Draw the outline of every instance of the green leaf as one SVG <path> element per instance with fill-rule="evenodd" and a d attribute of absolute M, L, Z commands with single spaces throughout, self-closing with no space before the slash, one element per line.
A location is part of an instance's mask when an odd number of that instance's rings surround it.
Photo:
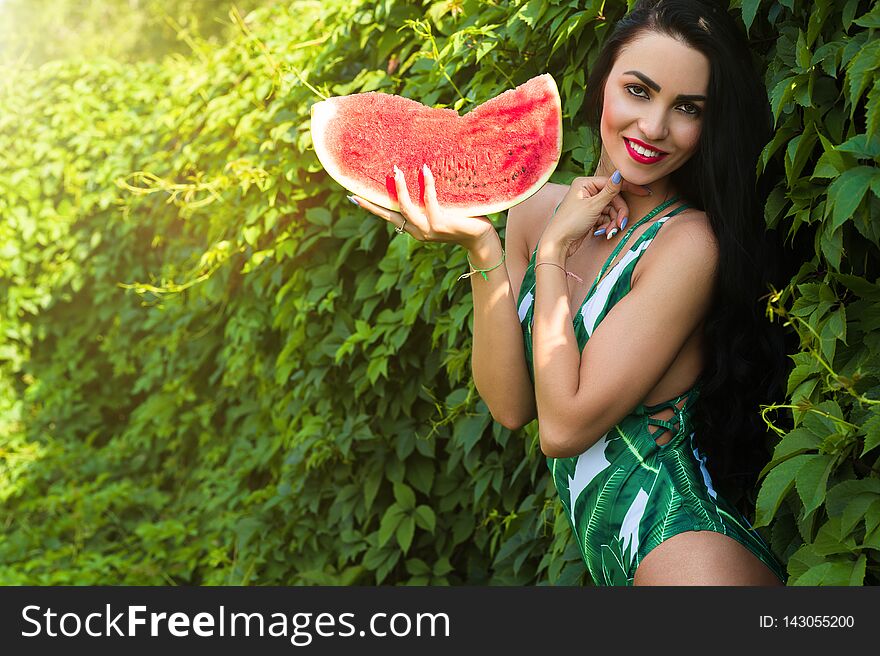
<path fill-rule="evenodd" d="M 784 186 L 776 186 L 770 193 L 765 204 L 764 212 L 765 222 L 768 228 L 776 228 L 780 215 L 788 203 L 785 192 Z"/>
<path fill-rule="evenodd" d="M 796 46 L 796 52 L 797 70 L 802 73 L 807 72 L 810 67 L 811 55 L 807 42 L 806 34 L 802 31 L 798 29 L 798 36 Z"/>
<path fill-rule="evenodd" d="M 804 512 L 809 513 L 821 505 L 825 498 L 827 480 L 834 463 L 834 457 L 827 455 L 817 455 L 804 464 L 798 471 L 796 478 L 796 487 L 804 505 Z"/>
<path fill-rule="evenodd" d="M 397 542 L 405 554 L 409 551 L 413 538 L 415 529 L 415 523 L 413 517 L 405 517 L 400 523 L 397 528 L 396 535 Z"/>
<path fill-rule="evenodd" d="M 832 2 L 824 1 L 814 3 L 812 11 L 809 19 L 807 37 L 807 44 L 812 45 L 815 41 L 827 19 L 834 7 Z"/>
<path fill-rule="evenodd" d="M 880 500 L 875 500 L 868 509 L 865 514 L 866 534 L 866 540 L 869 535 L 877 533 L 880 528 Z M 876 548 L 880 549 L 880 544 L 876 544 Z"/>
<path fill-rule="evenodd" d="M 834 279 L 846 286 L 851 291 L 861 298 L 880 301 L 880 286 L 871 283 L 861 277 L 852 275 L 835 272 L 831 272 Z"/>
<path fill-rule="evenodd" d="M 811 67 L 821 63 L 823 68 L 831 77 L 836 77 L 837 73 L 837 69 L 840 64 L 844 44 L 839 41 L 834 41 L 824 44 L 814 51 L 811 61 Z"/>
<path fill-rule="evenodd" d="M 871 159 L 880 157 L 880 134 L 858 134 L 837 147 L 838 151 L 851 153 L 861 159 Z"/>
<path fill-rule="evenodd" d="M 875 83 L 870 89 L 868 93 L 868 101 L 866 107 L 866 133 L 870 135 L 877 135 L 880 131 L 880 84 Z"/>
<path fill-rule="evenodd" d="M 379 486 L 383 479 L 383 474 L 382 470 L 375 466 L 366 476 L 363 484 L 365 505 L 368 510 L 370 510 L 378 492 Z"/>
<path fill-rule="evenodd" d="M 866 571 L 867 559 L 864 553 L 861 553 L 853 567 L 851 576 L 847 585 L 852 586 L 863 586 Z"/>
<path fill-rule="evenodd" d="M 799 427 L 787 433 L 775 447 L 772 460 L 765 469 L 768 471 L 790 457 L 796 455 L 810 451 L 816 451 L 819 447 L 822 441 L 819 436 L 803 427 Z"/>
<path fill-rule="evenodd" d="M 247 244 L 253 247 L 257 247 L 258 240 L 262 233 L 262 229 L 258 226 L 245 226 L 242 231 L 243 236 Z"/>
<path fill-rule="evenodd" d="M 407 463 L 406 478 L 416 489 L 426 495 L 430 494 L 435 474 L 435 468 L 437 464 L 434 460 L 417 458 L 411 458 Z"/>
<path fill-rule="evenodd" d="M 430 575 L 432 572 L 430 567 L 422 560 L 418 558 L 411 558 L 406 561 L 405 566 L 408 573 L 415 576 L 421 576 Z"/>
<path fill-rule="evenodd" d="M 774 126 L 778 121 L 780 113 L 784 105 L 792 99 L 795 89 L 802 81 L 799 76 L 791 76 L 782 80 L 774 86 L 770 94 L 771 106 L 774 119 Z"/>
<path fill-rule="evenodd" d="M 840 424 L 830 417 L 843 419 L 842 411 L 838 403 L 832 399 L 828 399 L 816 405 L 814 409 L 822 412 L 809 411 L 805 414 L 802 422 L 803 426 L 824 440 L 827 436 L 838 432 Z"/>
<path fill-rule="evenodd" d="M 388 357 L 382 357 L 374 356 L 369 360 L 367 368 L 367 378 L 372 386 L 373 386 L 381 375 L 386 379 L 388 379 Z"/>
<path fill-rule="evenodd" d="M 859 522 L 865 519 L 869 510 L 872 506 L 880 501 L 880 495 L 873 493 L 865 493 L 854 496 L 849 502 L 841 515 L 841 531 L 851 532 Z"/>
<path fill-rule="evenodd" d="M 870 73 L 880 65 L 880 40 L 875 39 L 867 43 L 853 58 L 847 67 L 846 78 L 849 84 L 845 87 L 849 93 L 848 99 L 854 112 L 862 94 L 875 77 Z"/>
<path fill-rule="evenodd" d="M 829 489 L 826 502 L 826 509 L 830 515 L 834 516 L 844 514 L 846 508 L 851 500 L 859 496 L 875 497 L 880 495 L 880 479 L 872 478 L 852 479 L 840 482 Z M 851 530 L 851 526 L 844 529 Z"/>
<path fill-rule="evenodd" d="M 825 178 L 835 178 L 851 166 L 844 160 L 844 156 L 839 152 L 833 148 L 829 150 L 825 150 L 819 158 L 810 179 Z"/>
<path fill-rule="evenodd" d="M 829 201 L 825 211 L 826 216 L 833 211 L 832 226 L 834 230 L 841 226 L 846 220 L 850 219 L 867 191 L 873 177 L 876 172 L 876 168 L 865 166 L 859 166 L 846 171 L 836 180 L 829 187 L 828 195 Z"/>
<path fill-rule="evenodd" d="M 810 357 L 808 362 L 804 364 L 799 364 L 793 368 L 789 375 L 787 383 L 787 394 L 791 395 L 796 388 L 808 379 L 819 374 L 821 370 L 819 362 Z"/>
<path fill-rule="evenodd" d="M 453 432 L 453 436 L 456 442 L 464 447 L 464 455 L 467 455 L 481 438 L 485 429 L 490 423 L 491 416 L 484 414 L 479 414 L 475 415 L 467 415 L 456 420 L 454 424 Z"/>
<path fill-rule="evenodd" d="M 850 581 L 858 577 L 854 571 L 858 563 L 848 561 L 846 562 L 836 561 L 834 562 L 824 562 L 810 569 L 803 575 L 789 582 L 790 585 L 797 586 L 843 586 L 848 585 Z"/>
<path fill-rule="evenodd" d="M 831 556 L 839 554 L 849 554 L 857 550 L 857 546 L 853 537 L 847 533 L 842 532 L 840 518 L 832 516 L 821 526 L 813 543 L 813 547 L 816 553 L 822 556 Z"/>
<path fill-rule="evenodd" d="M 433 572 L 435 576 L 444 576 L 448 574 L 454 570 L 454 569 L 450 562 L 449 558 L 444 556 L 437 560 L 434 566 L 434 572 Z"/>
<path fill-rule="evenodd" d="M 842 305 L 831 313 L 825 326 L 834 338 L 846 344 L 846 307 Z"/>
<path fill-rule="evenodd" d="M 320 207 L 311 207 L 305 211 L 305 217 L 308 222 L 323 227 L 329 227 L 332 222 L 332 214 L 326 208 Z"/>
<path fill-rule="evenodd" d="M 745 26 L 747 34 L 748 34 L 754 20 L 760 4 L 760 0 L 742 0 L 742 19 Z"/>
<path fill-rule="evenodd" d="M 761 485 L 756 504 L 756 521 L 753 527 L 767 526 L 774 516 L 782 501 L 794 486 L 796 477 L 800 469 L 808 462 L 819 456 L 815 455 L 797 455 L 784 461 L 769 472 Z"/>
<path fill-rule="evenodd" d="M 406 516 L 403 510 L 397 504 L 392 504 L 385 512 L 381 521 L 378 534 L 379 546 L 384 546 L 395 532 Z"/>
<path fill-rule="evenodd" d="M 433 510 L 428 506 L 423 504 L 416 507 L 414 515 L 416 523 L 419 527 L 433 533 L 436 526 L 436 517 Z"/>
<path fill-rule="evenodd" d="M 820 245 L 822 253 L 828 263 L 835 269 L 840 269 L 843 256 L 843 247 L 842 230 L 830 224 L 822 225 L 821 230 L 817 233 L 820 239 Z M 825 351 L 825 358 L 829 354 Z"/>
<path fill-rule="evenodd" d="M 814 145 L 817 139 L 817 135 L 813 125 L 810 123 L 803 133 L 790 141 L 786 149 L 786 156 L 785 160 L 786 168 L 786 177 L 792 185 L 800 175 L 803 168 L 812 153 Z"/>
<path fill-rule="evenodd" d="M 864 447 L 861 455 L 864 456 L 869 452 L 877 447 L 880 443 L 880 415 L 876 412 L 862 425 L 865 432 Z"/>
<path fill-rule="evenodd" d="M 416 498 L 412 489 L 407 485 L 403 483 L 394 483 L 393 485 L 394 495 L 397 503 L 403 511 L 412 511 L 415 507 Z"/>
<path fill-rule="evenodd" d="M 874 3 L 873 7 L 871 10 L 854 21 L 857 25 L 868 28 L 875 29 L 880 28 L 880 5 Z"/>
<path fill-rule="evenodd" d="M 837 310 L 833 311 L 824 321 L 820 334 L 820 338 L 822 342 L 822 349 L 827 355 L 829 361 L 833 359 L 833 355 L 838 341 L 846 344 L 846 311 L 844 306 L 840 306 Z"/>

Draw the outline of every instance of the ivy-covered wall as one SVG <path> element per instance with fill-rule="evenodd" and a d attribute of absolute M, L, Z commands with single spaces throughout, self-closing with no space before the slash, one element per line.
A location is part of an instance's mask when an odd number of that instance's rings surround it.
<path fill-rule="evenodd" d="M 568 584 L 584 582 L 584 570 L 538 449 L 536 423 L 514 433 L 493 422 L 470 381 L 471 303 L 464 249 L 394 237 L 392 227 L 346 202 L 345 192 L 323 172 L 311 148 L 308 107 L 322 96 L 379 90 L 463 111 L 537 74 L 552 72 L 563 96 L 565 144 L 555 180 L 563 182 L 592 169 L 592 140 L 580 115 L 586 75 L 610 26 L 627 10 L 626 3 L 594 0 L 297 2 L 233 16 L 240 34 L 231 44 L 156 63 L 125 64 L 111 59 L 47 63 L 34 71 L 11 71 L 0 84 L 0 584 Z M 730 10 L 747 28 L 765 77 L 778 128 L 758 167 L 777 162 L 785 170 L 766 206 L 767 225 L 816 245 L 791 284 L 771 295 L 767 315 L 799 336 L 785 403 L 764 410 L 773 454 L 757 497 L 757 517 L 797 584 L 877 584 L 880 573 L 880 286 L 877 279 L 880 238 L 879 9 L 870 2 L 744 1 Z"/>

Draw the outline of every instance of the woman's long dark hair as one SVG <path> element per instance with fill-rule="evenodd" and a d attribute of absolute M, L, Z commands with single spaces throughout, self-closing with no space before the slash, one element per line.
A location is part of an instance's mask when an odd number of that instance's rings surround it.
<path fill-rule="evenodd" d="M 765 89 L 754 68 L 746 39 L 722 4 L 705 0 L 643 0 L 621 20 L 606 41 L 587 82 L 587 118 L 598 133 L 606 79 L 622 48 L 646 30 L 668 35 L 704 54 L 710 63 L 709 85 L 698 149 L 689 161 L 672 174 L 673 185 L 689 203 L 706 211 L 720 248 L 719 274 L 712 307 L 705 323 L 705 368 L 700 377 L 701 397 L 695 408 L 696 435 L 717 485 L 736 503 L 746 494 L 751 501 L 757 474 L 767 459 L 767 428 L 760 416 L 759 405 L 784 399 L 787 365 L 785 337 L 781 326 L 765 317 L 766 297 L 771 283 L 777 290 L 788 281 L 790 269 L 774 231 L 767 231 L 762 212 L 770 177 L 764 174 L 761 187 L 756 179 L 756 165 L 763 146 L 769 141 L 772 123 Z"/>

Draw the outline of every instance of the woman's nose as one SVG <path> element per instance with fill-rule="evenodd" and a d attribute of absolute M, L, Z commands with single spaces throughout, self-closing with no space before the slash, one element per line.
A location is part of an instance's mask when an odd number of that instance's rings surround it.
<path fill-rule="evenodd" d="M 668 130 L 666 122 L 666 115 L 665 111 L 655 111 L 641 118 L 638 123 L 639 128 L 647 139 L 656 141 L 664 139 L 668 135 Z"/>

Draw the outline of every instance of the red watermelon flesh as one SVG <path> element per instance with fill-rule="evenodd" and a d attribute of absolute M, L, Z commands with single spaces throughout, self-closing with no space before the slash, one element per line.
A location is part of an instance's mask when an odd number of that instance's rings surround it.
<path fill-rule="evenodd" d="M 374 92 L 335 97 L 312 105 L 311 130 L 316 153 L 325 170 L 346 189 L 383 207 L 399 210 L 392 172 L 395 164 L 403 171 L 409 192 L 414 201 L 423 204 L 424 184 L 420 168 L 426 163 L 434 174 L 439 204 L 447 211 L 460 215 L 477 216 L 505 210 L 525 200 L 546 183 L 558 163 L 562 146 L 561 104 L 556 83 L 550 74 L 536 77 L 482 104 L 463 116 L 450 109 L 434 109 L 400 96 Z"/>

